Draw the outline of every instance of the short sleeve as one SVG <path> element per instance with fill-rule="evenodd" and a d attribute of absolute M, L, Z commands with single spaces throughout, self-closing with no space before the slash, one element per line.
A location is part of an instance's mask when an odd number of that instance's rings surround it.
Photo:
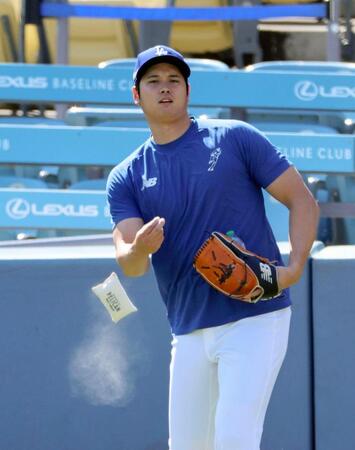
<path fill-rule="evenodd" d="M 108 178 L 106 190 L 107 194 L 107 199 L 111 218 L 111 222 L 114 226 L 122 220 L 130 218 L 142 217 L 142 214 L 137 204 L 135 197 L 133 183 L 129 173 L 129 167 L 116 166 L 111 172 Z"/>
<path fill-rule="evenodd" d="M 268 186 L 280 175 L 291 166 L 290 162 L 267 138 L 264 134 L 251 125 L 246 125 L 243 130 L 244 138 L 244 156 L 250 175 L 255 181 L 259 185 L 264 188 Z"/>

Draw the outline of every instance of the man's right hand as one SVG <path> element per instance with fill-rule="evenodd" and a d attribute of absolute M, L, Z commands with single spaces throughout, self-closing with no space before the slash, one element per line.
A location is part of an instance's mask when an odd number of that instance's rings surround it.
<path fill-rule="evenodd" d="M 132 218 L 126 219 L 117 224 L 113 232 L 113 239 L 115 244 L 116 254 L 116 259 L 126 276 L 140 276 L 147 272 L 150 260 L 149 255 L 158 251 L 161 246 L 164 239 L 164 232 L 165 218 L 156 217 L 149 222 L 144 224 L 142 218 Z"/>
<path fill-rule="evenodd" d="M 135 252 L 139 254 L 143 254 L 147 255 L 152 254 L 158 251 L 162 244 L 164 239 L 164 232 L 165 218 L 155 217 L 151 221 L 144 224 L 137 232 L 132 246 Z"/>

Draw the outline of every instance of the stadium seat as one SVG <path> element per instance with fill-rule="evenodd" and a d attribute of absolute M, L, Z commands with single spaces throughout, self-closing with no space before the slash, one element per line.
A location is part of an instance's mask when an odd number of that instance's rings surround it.
<path fill-rule="evenodd" d="M 17 239 L 17 235 L 16 230 L 12 230 L 0 229 L 0 241 L 16 240 Z"/>
<path fill-rule="evenodd" d="M 73 126 L 94 126 L 117 127 L 127 127 L 144 128 L 148 127 L 148 124 L 141 109 L 136 107 L 119 107 L 115 108 L 109 107 L 105 108 L 95 107 L 74 107 L 69 108 L 66 112 L 65 119 L 66 124 Z M 207 107 L 190 107 L 189 110 L 190 115 L 202 118 L 230 118 L 231 114 L 229 108 Z"/>
<path fill-rule="evenodd" d="M 355 203 L 355 177 L 351 175 L 339 175 L 337 176 L 328 176 L 326 180 L 326 185 L 332 200 L 338 202 Z M 338 228 L 340 228 L 339 237 L 341 239 L 340 243 L 355 245 L 355 218 L 346 218 L 342 219 L 338 218 L 333 220 L 338 224 Z"/>
<path fill-rule="evenodd" d="M 15 54 L 11 49 L 7 33 L 4 33 L 3 27 L 0 23 L 0 62 L 16 62 L 20 57 L 18 49 L 19 49 L 19 33 L 21 20 L 22 0 L 0 0 L 0 15 L 6 15 L 9 17 L 10 33 L 12 34 L 15 48 Z M 36 63 L 38 56 L 38 47 L 39 49 L 37 31 L 35 25 L 26 25 L 24 29 L 25 35 L 24 60 L 29 63 Z M 14 57 L 16 52 L 16 58 Z"/>
<path fill-rule="evenodd" d="M 281 122 L 285 121 L 297 123 L 312 124 L 315 130 L 320 126 L 325 126 L 335 129 L 341 133 L 352 133 L 355 129 L 355 113 L 351 112 L 317 112 L 299 110 L 295 111 L 273 110 L 272 112 L 264 109 L 249 109 L 247 112 L 247 117 L 249 121 L 276 122 Z M 245 68 L 246 71 L 262 71 L 323 72 L 343 74 L 355 74 L 355 63 L 319 61 L 270 61 L 253 64 Z"/>
<path fill-rule="evenodd" d="M 334 194 L 327 184 L 327 179 L 331 178 L 324 174 L 310 175 L 309 174 L 303 176 L 306 183 L 315 198 L 317 199 L 318 203 L 326 203 L 334 200 Z M 338 241 L 341 233 L 339 229 L 339 223 L 343 228 L 343 222 L 336 219 L 325 217 L 320 217 L 318 226 L 317 239 L 327 245 L 332 243 Z"/>
<path fill-rule="evenodd" d="M 308 134 L 335 134 L 339 132 L 334 128 L 317 124 L 297 123 L 280 118 L 280 120 L 274 122 L 269 120 L 261 121 L 251 119 L 249 122 L 263 132 L 294 132 Z M 287 239 L 288 225 L 288 211 L 282 204 L 273 199 L 267 194 L 265 194 L 265 208 L 277 240 L 283 240 Z M 317 235 L 317 239 L 325 244 L 336 243 L 339 239 L 343 239 L 344 234 L 342 230 L 345 226 L 345 219 L 331 219 L 322 217 L 319 222 Z M 332 197 L 331 190 L 327 183 L 328 179 L 336 180 L 338 177 L 315 174 L 317 175 L 308 174 L 303 176 L 305 183 L 311 190 L 315 198 L 321 203 L 332 201 Z"/>
<path fill-rule="evenodd" d="M 92 126 L 94 125 L 120 127 L 146 127 L 148 126 L 142 110 L 138 107 L 132 105 L 132 107 L 102 107 L 93 105 L 85 107 L 70 107 L 66 112 L 65 121 L 68 125 L 75 126 Z M 229 70 L 228 65 L 218 60 L 199 58 L 186 58 L 186 60 L 193 71 L 198 70 Z M 230 118 L 231 113 L 229 108 L 203 108 L 191 107 L 189 111 L 191 115 L 198 117 Z M 102 69 L 109 68 L 129 68 L 133 71 L 135 63 L 135 58 L 122 58 L 99 62 L 98 66 Z"/>
<path fill-rule="evenodd" d="M 23 189 L 21 188 L 42 189 L 47 189 L 47 186 L 45 182 L 41 180 L 37 179 L 23 177 L 11 176 L 1 176 L 0 179 L 0 187 L 14 188 Z"/>
<path fill-rule="evenodd" d="M 16 176 L 15 170 L 15 166 L 13 165 L 0 165 L 0 177 Z"/>
<path fill-rule="evenodd" d="M 170 42 L 173 47 L 186 54 L 193 54 L 195 55 L 207 53 L 215 53 L 225 51 L 233 48 L 233 36 L 231 23 L 224 21 L 211 21 L 205 22 L 201 21 L 195 22 L 186 22 L 180 21 L 173 23 L 171 33 Z M 228 0 L 175 0 L 175 6 L 180 7 L 217 7 L 228 6 Z"/>
<path fill-rule="evenodd" d="M 330 61 L 267 61 L 254 64 L 246 67 L 245 71 L 255 71 L 259 70 L 268 71 L 276 71 L 280 70 L 285 71 L 297 71 L 330 72 L 334 72 L 346 74 L 348 73 L 351 74 L 355 72 L 355 63 L 338 62 Z"/>
<path fill-rule="evenodd" d="M 185 58 L 192 70 L 225 70 L 230 69 L 228 65 L 221 61 L 207 58 Z M 111 68 L 113 67 L 128 68 L 132 69 L 132 73 L 134 68 L 136 60 L 135 58 L 118 58 L 109 60 L 105 61 L 101 61 L 98 65 L 99 68 Z"/>
<path fill-rule="evenodd" d="M 40 116 L 36 117 L 30 117 L 25 115 L 21 116 L 17 116 L 11 115 L 12 116 L 4 115 L 0 115 L 0 124 L 2 125 L 6 124 L 17 125 L 42 126 L 43 125 L 64 125 L 64 121 L 54 118 L 49 118 Z"/>
<path fill-rule="evenodd" d="M 69 18 L 69 37 L 68 56 L 70 65 L 96 65 L 104 59 L 134 56 L 134 46 L 130 38 L 125 21 L 115 19 L 77 18 Z M 57 57 L 56 42 L 57 25 L 56 20 L 47 18 L 44 21 L 52 61 L 55 62 Z M 130 0 L 108 0 L 104 2 L 96 0 L 72 0 L 71 3 L 88 5 L 129 6 L 133 5 Z"/>
<path fill-rule="evenodd" d="M 286 117 L 286 121 L 281 118 L 277 121 L 271 121 L 266 116 L 263 121 L 262 114 L 261 117 L 252 116 L 254 117 L 249 117 L 248 122 L 249 123 L 264 132 L 293 132 L 311 134 L 317 133 L 318 134 L 333 134 L 338 132 L 335 128 L 328 126 L 315 123 L 308 123 L 301 120 L 298 123 L 296 120 L 294 121 Z"/>
<path fill-rule="evenodd" d="M 289 219 L 289 213 L 287 208 L 281 203 L 272 197 L 264 190 L 265 210 L 277 241 L 288 241 Z M 336 242 L 342 241 L 348 237 L 344 238 L 344 221 L 339 219 L 320 217 L 317 233 L 317 240 L 322 242 L 327 245 Z M 333 192 L 328 183 L 330 178 L 325 175 L 318 174 L 314 176 L 309 174 L 303 176 L 305 182 L 310 189 L 312 193 L 319 203 L 324 203 L 333 201 Z M 351 236 L 354 240 L 355 235 Z"/>
<path fill-rule="evenodd" d="M 38 165 L 32 165 L 28 164 L 24 165 L 19 164 L 13 165 L 6 165 L 0 164 L 0 176 L 7 176 L 14 177 L 17 179 L 23 178 L 27 180 L 28 179 L 36 179 L 41 178 L 40 174 L 42 167 Z M 41 117 L 9 116 L 4 115 L 0 117 L 0 124 L 5 125 L 9 124 L 10 126 L 15 125 L 30 125 L 34 127 L 38 126 L 47 125 L 62 125 L 65 123 L 60 120 Z M 51 183 L 45 183 L 46 187 L 55 187 L 49 184 Z"/>
<path fill-rule="evenodd" d="M 297 2 L 296 2 L 293 0 L 262 0 L 262 3 L 267 4 L 293 4 L 310 3 L 314 3 L 314 0 L 297 0 Z"/>
<path fill-rule="evenodd" d="M 67 110 L 65 120 L 68 125 L 75 126 L 92 126 L 97 125 L 101 126 L 126 127 L 141 127 L 145 128 L 149 126 L 146 121 L 142 109 L 132 106 L 131 108 L 127 107 L 119 107 L 115 108 L 109 107 L 72 107 Z"/>
<path fill-rule="evenodd" d="M 326 132 L 329 127 L 330 132 L 349 133 L 355 133 L 355 114 L 352 112 L 316 112 L 298 111 L 288 112 L 285 116 L 285 111 L 273 111 L 270 115 L 270 111 L 262 110 L 248 110 L 248 117 L 251 122 L 262 124 L 263 129 L 269 131 L 271 127 L 277 127 L 284 126 L 285 121 L 293 122 L 293 126 L 297 128 L 310 127 L 314 132 L 321 133 Z M 266 71 L 280 71 L 325 72 L 347 74 L 355 74 L 355 63 L 319 61 L 272 61 L 255 64 L 246 68 L 246 70 L 251 71 L 261 70 Z M 355 181 L 353 177 L 343 176 L 330 176 L 326 178 L 324 190 L 328 190 L 328 198 L 332 197 L 331 192 L 335 192 L 342 202 L 353 201 L 355 198 Z M 355 220 L 344 218 L 332 220 L 333 233 L 336 239 L 346 239 L 346 243 L 355 243 Z M 344 233 L 336 230 L 344 228 Z"/>
<path fill-rule="evenodd" d="M 18 240 L 23 240 L 43 238 L 48 238 L 57 237 L 57 233 L 56 230 L 51 230 L 29 229 L 24 229 L 20 228 L 18 229 L 0 229 L 0 241 Z"/>
<path fill-rule="evenodd" d="M 17 6 L 14 2 L 14 0 L 0 0 L 0 15 L 1 19 L 0 24 L 0 62 L 16 62 L 17 58 L 18 33 L 19 27 L 19 22 L 17 12 Z"/>
<path fill-rule="evenodd" d="M 41 117 L 37 117 L 15 116 L 14 115 L 8 116 L 5 115 L 0 117 L 0 125 L 26 125 L 30 126 L 55 125 L 62 125 L 65 123 L 60 120 Z M 28 178 L 37 179 L 41 170 L 41 166 L 28 164 L 24 165 L 16 164 L 18 165 L 0 165 L 0 176 L 10 175 L 19 178 Z"/>
<path fill-rule="evenodd" d="M 294 132 L 323 134 L 346 133 L 351 129 L 353 113 L 326 112 L 298 110 L 294 111 L 259 109 L 247 109 L 247 121 L 265 132 Z M 347 74 L 355 74 L 355 64 L 338 62 L 312 61 L 272 61 L 253 64 L 247 67 L 246 71 L 317 72 L 332 72 Z M 305 181 L 319 202 L 327 202 L 332 200 L 334 192 L 343 197 L 343 201 L 347 201 L 350 195 L 343 192 L 342 176 L 324 176 L 308 174 Z M 336 219 L 321 218 L 319 225 L 317 238 L 326 243 L 336 243 L 345 239 L 343 229 L 347 230 L 346 235 L 349 243 L 354 241 L 355 233 L 349 219 L 340 218 Z M 268 209 L 275 215 L 276 205 Z M 310 184 L 308 180 L 316 179 L 317 183 Z M 279 211 L 280 217 L 284 217 L 283 211 Z M 348 182 L 348 190 L 350 186 Z"/>
<path fill-rule="evenodd" d="M 265 192 L 264 196 L 266 212 L 276 238 L 279 241 L 288 240 L 288 211 L 286 207 Z M 304 181 L 313 194 L 316 199 L 319 203 L 324 203 L 333 201 L 332 190 L 329 185 L 329 179 L 336 180 L 337 177 L 318 174 L 308 174 L 303 176 Z M 317 240 L 326 244 L 337 243 L 340 238 L 342 242 L 344 238 L 343 230 L 345 226 L 344 219 L 333 219 L 321 217 L 319 221 L 317 236 Z M 300 131 L 286 126 L 286 132 L 295 132 Z M 264 129 L 260 127 L 261 131 L 275 131 L 268 129 Z M 337 193 L 339 188 L 335 188 Z"/>
<path fill-rule="evenodd" d="M 176 21 L 172 23 L 170 38 L 170 45 L 183 53 L 187 55 L 198 55 L 208 53 L 215 53 L 231 49 L 233 48 L 233 40 L 232 27 L 230 22 L 222 21 Z M 175 0 L 175 7 L 220 7 L 229 5 L 229 0 Z M 167 5 L 166 0 L 133 0 L 136 6 L 145 7 L 163 7 Z"/>
<path fill-rule="evenodd" d="M 106 181 L 108 181 L 104 178 L 99 178 L 101 179 L 92 179 L 82 180 L 78 182 L 72 184 L 70 187 L 71 190 L 106 190 Z"/>
<path fill-rule="evenodd" d="M 271 111 L 264 109 L 249 109 L 247 113 L 248 121 L 264 131 L 287 131 L 323 133 L 355 133 L 355 114 L 351 112 L 344 112 L 294 111 L 275 110 Z M 319 72 L 350 74 L 355 75 L 355 63 L 319 61 L 271 61 L 258 63 L 247 67 L 246 71 Z M 350 202 L 355 201 L 355 180 L 353 176 L 337 175 L 323 177 L 317 185 L 321 184 L 321 188 L 316 190 L 308 183 L 310 188 L 319 202 L 335 201 Z M 331 219 L 321 218 L 318 233 L 318 239 L 324 242 L 355 244 L 355 219 L 341 218 Z M 313 177 L 310 173 L 307 180 Z M 314 175 L 318 180 L 320 175 Z"/>
<path fill-rule="evenodd" d="M 72 189 L 72 186 L 83 181 L 91 181 L 95 182 L 98 178 L 99 179 L 105 178 L 108 174 L 109 168 L 96 166 L 62 166 L 56 167 L 52 166 L 51 170 L 48 172 L 54 174 L 58 184 L 59 189 L 65 188 Z"/>

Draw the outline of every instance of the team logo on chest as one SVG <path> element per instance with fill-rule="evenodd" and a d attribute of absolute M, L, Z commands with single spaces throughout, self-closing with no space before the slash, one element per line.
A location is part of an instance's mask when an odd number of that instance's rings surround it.
<path fill-rule="evenodd" d="M 210 172 L 214 171 L 215 167 L 222 152 L 220 148 L 221 147 L 218 147 L 212 151 L 210 155 L 210 158 L 208 164 L 208 171 Z"/>

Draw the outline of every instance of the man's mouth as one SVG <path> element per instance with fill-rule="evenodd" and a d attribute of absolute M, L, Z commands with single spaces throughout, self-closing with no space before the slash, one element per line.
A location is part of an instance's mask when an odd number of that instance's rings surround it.
<path fill-rule="evenodd" d="M 158 102 L 160 103 L 170 103 L 174 102 L 170 99 L 163 99 Z"/>

